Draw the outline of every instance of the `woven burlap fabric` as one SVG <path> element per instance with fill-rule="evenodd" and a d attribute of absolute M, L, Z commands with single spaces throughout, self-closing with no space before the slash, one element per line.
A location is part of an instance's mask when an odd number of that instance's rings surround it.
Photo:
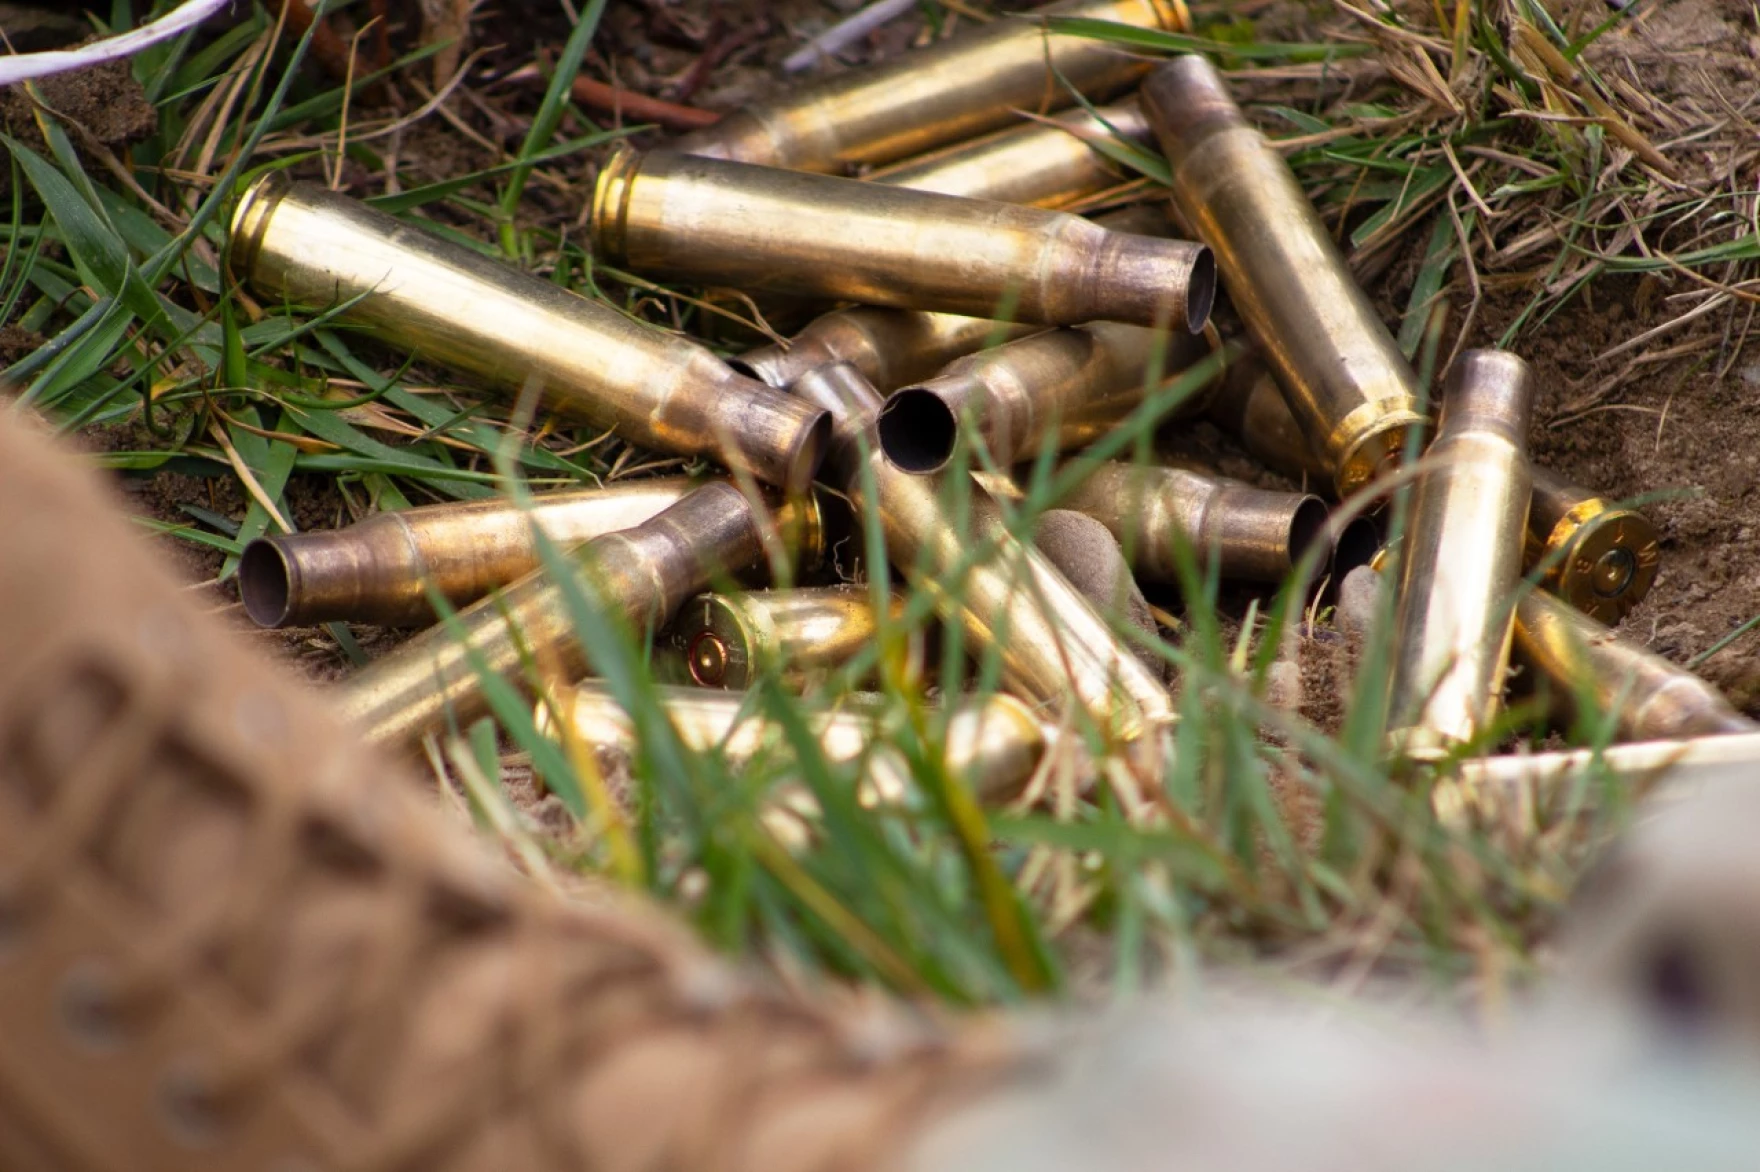
<path fill-rule="evenodd" d="M 951 1109 L 1015 1064 L 1012 1041 L 982 1026 L 950 1032 L 888 1008 L 837 1013 L 750 982 L 708 956 L 655 908 L 607 899 L 592 906 L 565 903 L 524 883 L 461 827 L 442 818 L 392 761 L 363 749 L 330 718 L 321 695 L 286 679 L 235 642 L 159 564 L 100 483 L 39 429 L 0 409 L 0 937 L 0 1165 L 8 1169 L 768 1169 L 857 1169 L 879 1165 L 933 1113 Z"/>

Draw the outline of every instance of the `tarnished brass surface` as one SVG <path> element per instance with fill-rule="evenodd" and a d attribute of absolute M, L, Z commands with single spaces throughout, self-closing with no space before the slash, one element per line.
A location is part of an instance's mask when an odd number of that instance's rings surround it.
<path fill-rule="evenodd" d="M 1138 737 L 1171 720 L 1175 709 L 1166 688 L 1114 633 L 1088 600 L 1037 550 L 1010 537 L 995 501 L 974 484 L 969 496 L 969 529 L 955 527 L 942 503 L 940 479 L 903 473 L 877 450 L 874 422 L 882 400 L 848 363 L 812 372 L 795 384 L 795 392 L 832 411 L 838 422 L 828 474 L 841 478 L 857 508 L 878 511 L 891 562 L 937 599 L 943 620 L 961 625 L 972 648 L 997 647 L 1006 687 L 1057 714 L 1076 708 L 1088 714 L 1100 729 L 1123 739 Z M 874 479 L 878 500 L 868 500 L 861 485 L 863 464 Z"/>
<path fill-rule="evenodd" d="M 964 143 L 869 174 L 867 180 L 911 189 L 1046 208 L 1061 208 L 1134 177 L 1134 173 L 1090 145 L 1091 139 L 1116 136 L 1148 145 L 1153 137 L 1135 101 L 1090 111 L 1083 109 L 1057 116 L 1055 125 L 1033 123 L 1004 130 L 973 142 Z"/>
<path fill-rule="evenodd" d="M 1714 687 L 1696 675 L 1622 637 L 1594 619 L 1542 590 L 1525 596 L 1516 609 L 1515 656 L 1538 673 L 1551 700 L 1568 713 L 1583 696 L 1599 711 L 1614 713 L 1619 739 L 1638 742 L 1760 730 L 1760 725 L 1740 715 Z"/>
<path fill-rule="evenodd" d="M 689 600 L 655 643 L 662 675 L 704 687 L 744 689 L 769 666 L 786 685 L 801 691 L 813 686 L 875 644 L 879 630 L 872 595 L 866 586 L 837 586 L 734 593 L 706 593 Z M 920 675 L 923 663 L 921 639 L 913 640 L 908 674 Z M 902 598 L 892 597 L 894 618 L 902 613 Z"/>
<path fill-rule="evenodd" d="M 1047 732 L 1026 706 L 1009 695 L 957 700 L 940 745 L 943 766 L 985 802 L 1000 803 L 1013 799 L 1031 778 L 1047 750 Z M 731 764 L 745 762 L 781 739 L 780 729 L 737 694 L 680 687 L 661 687 L 659 697 L 684 745 L 701 753 L 719 749 Z M 830 762 L 841 763 L 866 759 L 870 778 L 861 795 L 866 804 L 898 801 L 910 776 L 909 767 L 897 750 L 876 706 L 857 697 L 845 697 L 836 708 L 804 715 Z M 583 744 L 633 752 L 636 746 L 634 726 L 627 713 L 604 687 L 589 681 L 557 691 L 555 708 Z M 551 704 L 539 703 L 536 714 L 539 730 L 553 736 L 557 733 Z"/>
<path fill-rule="evenodd" d="M 1443 392 L 1438 432 L 1419 477 L 1401 553 L 1390 686 L 1389 724 L 1392 747 L 1415 759 L 1433 758 L 1473 739 L 1489 725 L 1504 686 L 1530 493 L 1526 446 L 1533 396 L 1531 372 L 1522 360 L 1506 352 L 1471 349 L 1457 359 Z"/>
<path fill-rule="evenodd" d="M 1041 327 L 942 313 L 882 307 L 858 306 L 830 312 L 814 320 L 785 344 L 773 344 L 748 351 L 733 364 L 774 387 L 787 387 L 808 371 L 840 360 L 852 363 L 882 394 L 931 376 L 953 360 L 977 350 L 1037 332 Z"/>
<path fill-rule="evenodd" d="M 1160 345 L 1164 371 L 1173 375 L 1199 358 L 1207 348 L 1203 338 L 1108 322 L 1098 322 L 1083 326 L 1049 330 L 957 360 L 934 378 L 900 389 L 888 398 L 877 428 L 882 448 L 890 462 L 906 472 L 933 473 L 944 467 L 954 451 L 960 431 L 970 425 L 974 447 L 980 444 L 1001 468 L 1036 455 L 1049 435 L 1059 449 L 1083 446 L 1108 431 L 1142 403 L 1148 365 Z"/>
<path fill-rule="evenodd" d="M 1350 273 L 1287 164 L 1243 117 L 1214 67 L 1202 57 L 1184 55 L 1157 69 L 1144 84 L 1141 101 L 1173 169 L 1175 202 L 1192 230 L 1212 248 L 1230 299 L 1266 357 L 1303 430 L 1330 471 L 1341 496 L 1356 490 L 1398 459 L 1407 429 L 1420 425 L 1414 374 L 1383 323 Z"/>
<path fill-rule="evenodd" d="M 709 456 L 785 488 L 803 489 L 815 472 L 828 428 L 823 415 L 734 370 L 699 344 L 660 331 L 547 281 L 406 225 L 355 200 L 307 184 L 291 183 L 278 171 L 256 182 L 240 201 L 232 222 L 229 262 L 235 276 L 266 296 L 322 307 L 353 301 L 340 320 L 370 327 L 379 337 L 480 379 L 505 395 L 537 390 L 548 404 L 658 451 Z"/>
<path fill-rule="evenodd" d="M 1546 558 L 1549 566 L 1542 584 L 1580 610 L 1608 624 L 1618 623 L 1648 592 L 1656 576 L 1660 559 L 1660 535 L 1652 522 L 1640 512 L 1618 506 L 1543 469 L 1532 468 L 1534 489 L 1529 528 L 1527 560 L 1531 567 Z"/>
<path fill-rule="evenodd" d="M 1655 579 L 1660 563 L 1659 533 L 1651 520 L 1635 510 L 1621 507 L 1542 468 L 1530 467 L 1533 488 L 1524 555 L 1524 571 L 1530 571 L 1544 560 L 1549 567 L 1541 581 L 1545 588 L 1604 623 L 1616 623 L 1644 598 Z M 1328 483 L 1325 466 L 1313 452 L 1272 377 L 1251 357 L 1231 368 L 1207 406 L 1209 417 L 1269 467 L 1297 481 L 1322 486 Z"/>
<path fill-rule="evenodd" d="M 578 678 L 587 668 L 561 588 L 540 569 L 457 613 L 458 635 L 447 625 L 430 628 L 349 678 L 333 693 L 344 715 L 373 743 L 408 744 L 454 720 L 469 721 L 485 709 L 480 677 L 470 660 L 478 656 L 490 674 L 517 683 L 529 658 L 542 671 L 567 679 Z M 755 503 L 727 481 L 709 481 L 646 523 L 584 543 L 572 555 L 596 605 L 640 629 L 664 623 L 686 599 L 706 588 L 716 576 L 736 574 L 764 561 L 768 549 L 786 549 L 784 534 L 795 535 L 796 548 L 813 552 L 821 540 L 820 516 L 813 496 Z"/>
<path fill-rule="evenodd" d="M 1187 545 L 1200 569 L 1213 564 L 1221 578 L 1275 583 L 1286 577 L 1312 542 L 1326 539 L 1328 511 L 1315 495 L 1261 490 L 1246 484 L 1182 469 L 1109 462 L 1101 465 L 1060 505 L 1096 518 L 1114 534 L 1139 579 L 1178 583 L 1177 549 Z"/>
<path fill-rule="evenodd" d="M 1305 486 L 1328 493 L 1336 491 L 1331 472 L 1307 440 L 1271 374 L 1257 358 L 1248 356 L 1231 365 L 1207 404 L 1206 413 L 1213 422 L 1269 468 Z"/>
<path fill-rule="evenodd" d="M 792 88 L 786 95 L 726 115 L 715 125 L 675 140 L 680 152 L 804 171 L 832 173 L 854 166 L 888 163 L 1008 125 L 1021 109 L 1044 113 L 1072 103 L 1066 83 L 1093 100 L 1118 92 L 1146 72 L 1148 63 L 1122 49 L 1093 38 L 1048 34 L 1038 17 L 1049 14 L 1112 21 L 1140 27 L 1180 31 L 1190 26 L 1181 0 L 1075 0 L 995 22 L 883 63 Z"/>
<path fill-rule="evenodd" d="M 734 367 L 776 387 L 786 387 L 809 370 L 838 361 L 849 361 L 883 394 L 932 377 L 957 358 L 1039 332 L 1044 327 L 943 313 L 872 306 L 853 306 L 820 316 L 786 342 L 755 348 L 733 361 Z M 1140 204 L 1095 216 L 1094 221 L 1110 231 L 1166 236 L 1171 226 L 1162 207 Z"/>
<path fill-rule="evenodd" d="M 624 146 L 602 168 L 593 200 L 594 254 L 644 274 L 759 292 L 779 292 L 1050 325 L 1105 320 L 1152 326 L 1162 322 L 1197 333 L 1207 319 L 1214 290 L 1214 261 L 1202 244 L 1112 232 L 1071 214 L 660 151 L 640 153 Z"/>
<path fill-rule="evenodd" d="M 380 513 L 341 529 L 262 537 L 246 546 L 239 565 L 239 589 L 246 612 L 265 627 L 300 626 L 335 620 L 390 626 L 425 626 L 437 621 L 427 590 L 430 585 L 456 609 L 536 569 L 540 563 L 534 524 L 562 549 L 645 522 L 682 498 L 701 482 L 685 477 L 666 477 L 534 496 L 529 513 L 507 498 L 425 506 Z"/>

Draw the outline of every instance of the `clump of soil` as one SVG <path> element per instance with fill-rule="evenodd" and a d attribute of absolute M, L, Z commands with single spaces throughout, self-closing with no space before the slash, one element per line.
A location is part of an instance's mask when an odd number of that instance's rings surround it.
<path fill-rule="evenodd" d="M 42 334 L 13 324 L 0 325 L 0 368 L 8 367 L 21 360 L 42 346 L 46 341 Z"/>
<path fill-rule="evenodd" d="M 112 151 L 120 151 L 151 136 L 158 126 L 157 112 L 134 77 L 127 61 L 114 61 L 85 69 L 52 75 L 34 82 L 43 103 L 63 121 L 75 126 Z M 11 137 L 33 146 L 45 143 L 35 120 L 36 106 L 22 85 L 0 88 L 0 127 Z M 4 173 L 0 173 L 0 188 L 8 181 Z"/>

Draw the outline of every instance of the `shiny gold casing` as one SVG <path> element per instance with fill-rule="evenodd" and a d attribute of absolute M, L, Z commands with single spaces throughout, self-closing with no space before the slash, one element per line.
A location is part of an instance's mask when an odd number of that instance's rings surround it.
<path fill-rule="evenodd" d="M 1133 177 L 1133 173 L 1089 144 L 1097 138 L 1119 137 L 1142 144 L 1150 144 L 1153 136 L 1137 105 L 1133 102 L 1098 109 L 1095 114 L 1083 109 L 1056 116 L 1054 124 L 1034 123 L 1001 131 L 974 142 L 963 143 L 871 173 L 867 180 L 917 190 L 1054 209 L 1063 208 Z"/>
<path fill-rule="evenodd" d="M 1163 369 L 1172 375 L 1196 360 L 1205 351 L 1204 339 L 1103 321 L 1083 326 L 1049 330 L 961 358 L 933 378 L 898 390 L 888 399 L 879 423 L 879 439 L 888 459 L 906 472 L 939 472 L 953 455 L 959 433 L 970 428 L 972 446 L 983 450 L 999 468 L 1036 456 L 1048 438 L 1060 450 L 1083 446 L 1104 435 L 1142 403 L 1150 360 L 1160 349 Z"/>
<path fill-rule="evenodd" d="M 428 592 L 430 586 L 456 609 L 535 570 L 541 562 L 533 526 L 562 549 L 643 523 L 675 503 L 701 482 L 685 477 L 665 477 L 534 496 L 529 512 L 506 497 L 383 512 L 341 529 L 271 536 L 255 540 L 244 549 L 238 572 L 241 598 L 249 617 L 265 627 L 300 626 L 335 620 L 387 626 L 427 626 L 437 620 Z"/>
<path fill-rule="evenodd" d="M 1184 544 L 1201 570 L 1213 565 L 1222 579 L 1276 583 L 1287 577 L 1311 543 L 1326 536 L 1327 508 L 1315 495 L 1261 490 L 1239 482 L 1182 469 L 1109 462 L 1102 464 L 1059 504 L 1097 519 L 1114 534 L 1139 579 L 1178 584 L 1178 549 Z"/>
<path fill-rule="evenodd" d="M 1074 0 L 1018 16 L 1009 16 L 880 64 L 793 87 L 783 96 L 727 114 L 713 126 L 679 138 L 674 145 L 681 152 L 803 171 L 834 173 L 856 166 L 886 163 L 971 138 L 1010 123 L 1021 109 L 1044 113 L 1072 103 L 1068 87 L 1097 100 L 1119 91 L 1146 72 L 1149 63 L 1121 48 L 1093 38 L 1048 34 L 1038 17 L 1049 14 L 1111 21 L 1143 28 L 1181 31 L 1191 23 L 1180 0 Z"/>
<path fill-rule="evenodd" d="M 1514 594 L 1519 578 L 1530 491 L 1526 446 L 1533 396 L 1530 368 L 1512 353 L 1474 349 L 1459 356 L 1444 390 L 1438 432 L 1419 477 L 1401 552 L 1390 685 L 1389 722 L 1391 746 L 1413 759 L 1434 758 L 1474 739 L 1488 727 L 1502 693 L 1511 640 Z"/>
<path fill-rule="evenodd" d="M 1304 432 L 1329 469 L 1341 497 L 1361 487 L 1399 459 L 1407 429 L 1421 425 L 1414 375 L 1387 329 L 1349 271 L 1286 162 L 1244 118 L 1214 68 L 1204 58 L 1185 55 L 1157 69 L 1144 84 L 1141 100 L 1173 169 L 1175 202 L 1192 230 L 1212 248 L 1229 297 L 1264 354 Z"/>
<path fill-rule="evenodd" d="M 1621 507 L 1538 466 L 1531 466 L 1532 500 L 1525 543 L 1524 572 L 1546 563 L 1543 586 L 1603 623 L 1616 624 L 1647 595 L 1660 566 L 1660 536 L 1653 522 L 1637 511 Z M 1326 467 L 1309 446 L 1273 378 L 1252 358 L 1232 366 L 1207 406 L 1209 417 L 1270 468 L 1303 484 L 1327 485 Z"/>
<path fill-rule="evenodd" d="M 831 411 L 838 421 L 829 474 L 840 477 L 857 509 L 878 511 L 891 563 L 937 600 L 943 621 L 960 624 L 975 653 L 994 647 L 1000 659 L 1005 687 L 1056 714 L 1084 711 L 1100 730 L 1124 741 L 1147 735 L 1172 720 L 1175 707 L 1165 687 L 1116 635 L 1090 602 L 1036 549 L 1012 538 L 995 501 L 974 483 L 968 497 L 969 527 L 955 526 L 943 503 L 941 478 L 914 475 L 897 470 L 877 448 L 874 422 L 882 400 L 848 363 L 812 371 L 795 384 L 795 391 Z M 869 500 L 863 485 L 865 465 L 878 497 Z"/>
<path fill-rule="evenodd" d="M 1653 523 L 1641 513 L 1616 505 L 1545 470 L 1533 468 L 1534 494 L 1529 528 L 1528 564 L 1548 564 L 1542 584 L 1577 608 L 1606 624 L 1616 624 L 1647 595 L 1659 569 L 1661 537 Z"/>
<path fill-rule="evenodd" d="M 690 600 L 656 641 L 657 671 L 665 678 L 704 687 L 742 689 L 750 686 L 767 668 L 786 686 L 800 692 L 823 684 L 831 674 L 874 645 L 880 632 L 871 592 L 862 585 L 731 593 L 705 593 Z M 923 667 L 922 640 L 912 640 L 906 673 L 919 678 Z M 902 617 L 902 598 L 892 598 L 893 618 Z"/>
<path fill-rule="evenodd" d="M 455 720 L 462 725 L 486 710 L 481 677 L 472 659 L 479 659 L 488 674 L 516 684 L 523 678 L 528 661 L 545 674 L 572 681 L 588 668 L 561 587 L 540 569 L 457 613 L 458 634 L 448 625 L 437 626 L 408 641 L 348 679 L 333 692 L 344 715 L 374 744 L 409 744 Z M 793 546 L 814 557 L 822 539 L 819 508 L 811 495 L 784 502 L 753 502 L 731 483 L 710 480 L 646 523 L 584 543 L 570 557 L 580 566 L 590 602 L 639 629 L 663 624 L 687 598 L 705 589 L 716 576 L 736 574 L 762 562 L 768 553 Z"/>
<path fill-rule="evenodd" d="M 1149 326 L 1164 323 L 1196 333 L 1206 321 L 1214 291 L 1214 266 L 1208 248 L 1187 242 L 1115 233 L 1070 214 L 659 151 L 640 153 L 624 146 L 602 168 L 594 198 L 592 225 L 595 255 L 643 274 L 696 283 L 1051 325 L 1107 320 Z"/>
<path fill-rule="evenodd" d="M 701 345 L 636 322 L 611 307 L 402 223 L 355 200 L 304 183 L 291 183 L 277 171 L 256 182 L 241 199 L 232 221 L 229 262 L 233 275 L 265 296 L 322 308 L 352 302 L 339 320 L 371 328 L 380 338 L 468 374 L 506 395 L 538 391 L 546 403 L 657 451 L 711 457 L 785 488 L 803 489 L 815 472 L 828 429 L 823 415 L 732 369 Z"/>
<path fill-rule="evenodd" d="M 1517 607 L 1514 643 L 1516 657 L 1539 674 L 1541 684 L 1561 711 L 1569 713 L 1583 696 L 1599 711 L 1615 714 L 1618 737 L 1627 741 L 1670 739 L 1760 730 L 1760 725 L 1740 715 L 1717 690 L 1701 678 L 1630 641 L 1556 597 L 1539 590 L 1526 596 Z"/>
<path fill-rule="evenodd" d="M 733 363 L 771 386 L 786 388 L 807 371 L 835 362 L 848 361 L 883 394 L 932 376 L 950 362 L 982 348 L 1035 333 L 1040 327 L 951 314 L 857 305 L 820 316 L 786 342 L 752 349 Z"/>
<path fill-rule="evenodd" d="M 789 340 L 753 349 L 732 362 L 735 367 L 775 387 L 787 387 L 807 371 L 838 361 L 849 361 L 882 395 L 930 378 L 956 359 L 1039 332 L 1043 327 L 934 312 L 870 306 L 854 306 L 821 315 Z M 1094 221 L 1110 231 L 1164 236 L 1171 226 L 1164 210 L 1143 203 L 1094 217 Z M 973 193 L 976 198 L 994 198 L 987 193 Z"/>
<path fill-rule="evenodd" d="M 1020 701 L 1001 694 L 957 700 L 940 745 L 942 763 L 985 803 L 1003 803 L 1016 797 L 1035 773 L 1047 750 L 1047 731 Z M 741 764 L 781 741 L 781 730 L 738 694 L 681 687 L 661 687 L 659 696 L 671 723 L 687 747 L 700 752 L 720 751 L 731 765 Z M 860 796 L 865 805 L 896 803 L 908 787 L 911 769 L 890 742 L 894 739 L 880 716 L 880 707 L 857 696 L 844 698 L 836 707 L 804 715 L 830 762 L 843 763 L 864 760 L 869 774 Z M 556 691 L 554 708 L 583 745 L 633 752 L 637 746 L 633 721 L 610 693 L 597 683 L 586 682 Z M 536 713 L 539 730 L 555 737 L 558 731 L 551 703 L 539 703 Z M 805 794 L 777 795 L 792 806 Z"/>

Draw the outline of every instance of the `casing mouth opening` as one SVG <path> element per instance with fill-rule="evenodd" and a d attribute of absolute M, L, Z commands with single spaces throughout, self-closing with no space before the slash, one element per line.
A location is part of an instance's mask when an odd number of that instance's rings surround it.
<path fill-rule="evenodd" d="M 1210 318 L 1217 290 L 1217 270 L 1213 252 L 1207 247 L 1202 247 L 1194 259 L 1186 293 L 1186 330 L 1193 335 L 1201 333 Z"/>
<path fill-rule="evenodd" d="M 951 457 L 958 437 L 958 421 L 951 407 L 940 397 L 922 386 L 900 390 L 889 398 L 879 417 L 877 426 L 880 446 L 889 462 L 904 471 L 917 474 L 933 473 L 944 467 Z"/>
<path fill-rule="evenodd" d="M 1325 538 L 1329 511 L 1324 502 L 1317 497 L 1308 496 L 1301 499 L 1291 513 L 1286 534 L 1286 548 L 1288 557 L 1292 565 L 1297 564 L 1315 543 Z"/>
<path fill-rule="evenodd" d="M 1333 539 L 1330 563 L 1330 576 L 1335 586 L 1355 569 L 1372 563 L 1381 546 L 1380 525 L 1370 517 L 1358 516 L 1342 527 Z"/>
<path fill-rule="evenodd" d="M 261 627 L 278 628 L 286 626 L 291 616 L 291 601 L 298 570 L 278 544 L 268 538 L 260 538 L 248 543 L 241 556 L 238 569 L 238 577 L 241 600 L 248 616 Z"/>
<path fill-rule="evenodd" d="M 804 429 L 785 470 L 785 482 L 782 486 L 788 495 L 796 496 L 807 493 L 818 475 L 831 447 L 835 432 L 835 423 L 830 411 L 820 410 L 810 425 Z"/>

